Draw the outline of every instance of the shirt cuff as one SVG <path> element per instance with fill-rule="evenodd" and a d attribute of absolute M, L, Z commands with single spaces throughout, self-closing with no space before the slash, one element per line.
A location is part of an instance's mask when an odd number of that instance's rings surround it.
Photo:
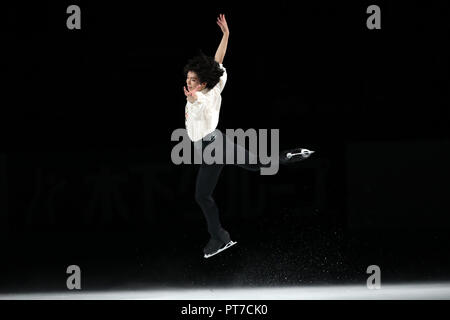
<path fill-rule="evenodd" d="M 205 95 L 202 93 L 201 92 L 197 92 L 196 95 L 197 95 L 197 99 L 192 103 L 188 101 L 188 105 L 191 106 L 197 107 L 197 106 L 201 105 L 203 100 L 204 100 Z"/>

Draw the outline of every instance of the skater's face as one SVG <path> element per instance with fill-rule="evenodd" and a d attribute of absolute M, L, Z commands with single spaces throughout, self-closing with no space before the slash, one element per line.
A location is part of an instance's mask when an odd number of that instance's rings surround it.
<path fill-rule="evenodd" d="M 187 74 L 187 76 L 186 83 L 189 91 L 193 90 L 194 89 L 199 85 L 201 85 L 198 91 L 203 90 L 206 86 L 206 82 L 200 84 L 200 81 L 196 73 L 191 71 L 190 70 Z"/>

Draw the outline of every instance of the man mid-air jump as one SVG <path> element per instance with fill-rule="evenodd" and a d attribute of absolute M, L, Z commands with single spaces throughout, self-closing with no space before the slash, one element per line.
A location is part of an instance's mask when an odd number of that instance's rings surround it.
<path fill-rule="evenodd" d="M 227 73 L 223 63 L 229 37 L 229 31 L 225 16 L 221 14 L 216 21 L 223 34 L 222 38 L 214 57 L 209 57 L 202 54 L 190 60 L 184 69 L 187 87 L 183 87 L 187 102 L 185 108 L 185 124 L 188 135 L 192 142 L 201 142 L 198 152 L 202 152 L 206 146 L 216 139 L 217 132 L 216 128 L 218 124 L 221 104 L 221 95 L 227 80 Z M 196 182 L 195 196 L 197 202 L 201 208 L 206 219 L 210 239 L 204 249 L 204 257 L 208 258 L 230 247 L 236 243 L 232 241 L 228 232 L 221 225 L 217 206 L 212 195 L 226 160 L 220 164 L 216 163 L 210 164 L 202 163 L 199 169 Z M 314 151 L 302 148 L 298 148 L 293 150 L 280 152 L 280 164 L 287 164 L 307 159 Z M 259 163 L 253 164 L 237 164 L 247 170 L 256 171 L 267 165 Z M 252 156 L 249 151 L 233 143 L 235 151 L 238 150 L 245 154 L 246 159 Z M 226 156 L 224 151 L 224 160 Z"/>

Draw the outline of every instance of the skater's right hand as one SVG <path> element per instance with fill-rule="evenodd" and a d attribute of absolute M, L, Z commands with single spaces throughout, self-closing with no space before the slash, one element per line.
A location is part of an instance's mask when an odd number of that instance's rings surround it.
<path fill-rule="evenodd" d="M 186 86 L 183 87 L 185 95 L 190 103 L 194 103 L 197 99 L 197 97 L 196 93 L 201 90 L 202 85 L 198 85 L 197 87 L 189 91 L 186 87 Z"/>

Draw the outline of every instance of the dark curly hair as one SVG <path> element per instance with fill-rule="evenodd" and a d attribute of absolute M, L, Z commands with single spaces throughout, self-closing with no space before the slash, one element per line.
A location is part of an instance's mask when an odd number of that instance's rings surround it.
<path fill-rule="evenodd" d="M 224 72 L 220 67 L 218 62 L 212 57 L 207 56 L 201 52 L 200 54 L 194 57 L 188 61 L 184 68 L 184 74 L 186 78 L 188 71 L 196 73 L 199 79 L 200 83 L 206 82 L 206 88 L 211 89 L 218 83 L 220 78 Z"/>

